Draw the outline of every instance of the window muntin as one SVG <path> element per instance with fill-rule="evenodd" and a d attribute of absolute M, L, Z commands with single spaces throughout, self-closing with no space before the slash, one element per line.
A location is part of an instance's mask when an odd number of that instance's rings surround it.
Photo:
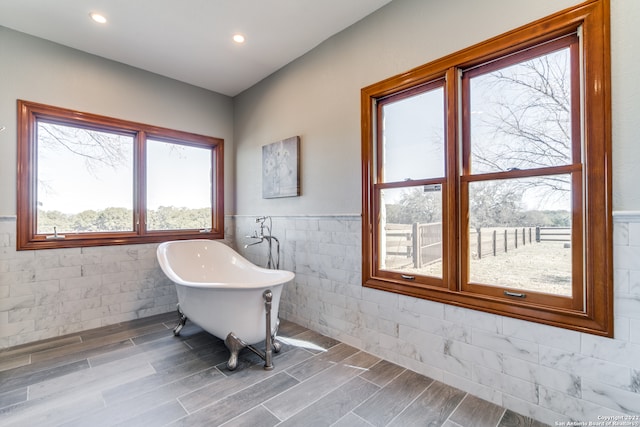
<path fill-rule="evenodd" d="M 601 335 L 612 336 L 613 326 L 611 215 L 611 132 L 608 1 L 597 0 L 582 4 L 503 35 L 362 89 L 363 168 L 363 282 L 365 286 L 433 300 Z M 443 215 L 442 238 L 442 280 L 380 269 L 380 220 L 381 216 L 380 189 L 425 184 L 435 184 L 436 179 L 388 183 L 381 181 L 382 152 L 380 145 L 380 103 L 441 79 L 444 74 L 446 78 L 444 87 L 445 109 L 445 176 L 441 179 Z M 566 278 L 569 264 L 571 284 L 561 290 L 537 289 L 533 283 L 513 284 L 484 277 L 471 264 L 473 241 L 470 224 L 482 215 L 480 211 L 469 213 L 481 193 L 481 187 L 502 183 L 511 187 L 529 187 L 533 181 L 537 190 L 530 189 L 516 211 L 522 213 L 533 200 L 543 209 L 553 197 L 543 196 L 541 188 L 555 188 L 553 192 L 564 193 L 561 223 L 570 217 L 569 248 L 560 276 Z M 556 56 L 564 61 L 562 69 L 569 72 L 568 92 L 562 96 L 570 102 L 569 112 L 551 111 L 545 118 L 531 108 L 521 110 L 517 116 L 526 129 L 538 120 L 549 139 L 538 142 L 506 138 L 505 134 L 493 139 L 482 138 L 487 132 L 485 124 L 471 114 L 491 105 L 472 104 L 468 101 L 480 85 L 470 83 L 474 78 L 500 71 L 513 73 L 539 59 L 550 61 Z M 518 162 L 508 156 L 515 150 L 530 151 L 542 142 L 549 144 L 538 157 L 527 157 Z M 515 89 L 507 87 L 501 91 L 517 106 Z M 555 147 L 551 144 L 568 142 L 569 148 Z M 497 158 L 495 162 L 486 161 L 488 152 Z M 522 221 L 514 221 L 518 229 Z"/>
<path fill-rule="evenodd" d="M 158 242 L 170 239 L 199 238 L 220 238 L 224 237 L 223 154 L 223 141 L 219 139 L 100 116 L 24 101 L 18 101 L 18 187 L 17 244 L 18 250 L 33 249 Z M 180 158 L 167 159 L 167 153 L 180 153 Z M 160 205 L 147 207 L 148 200 Z M 197 201 L 188 203 L 184 201 L 195 197 Z M 185 186 L 177 191 L 175 184 Z"/>

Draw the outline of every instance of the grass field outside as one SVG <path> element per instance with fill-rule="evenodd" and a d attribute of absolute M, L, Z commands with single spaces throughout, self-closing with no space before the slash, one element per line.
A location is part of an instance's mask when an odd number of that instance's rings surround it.
<path fill-rule="evenodd" d="M 563 242 L 535 242 L 495 255 L 484 256 L 480 259 L 471 259 L 470 266 L 471 282 L 526 291 L 532 291 L 565 296 L 571 296 L 571 248 Z M 408 265 L 388 269 L 409 274 L 442 277 L 442 262 L 436 262 L 418 269 Z"/>

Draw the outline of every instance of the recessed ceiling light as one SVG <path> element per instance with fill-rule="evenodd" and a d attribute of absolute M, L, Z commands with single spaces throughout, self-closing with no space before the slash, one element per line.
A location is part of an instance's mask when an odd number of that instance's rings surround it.
<path fill-rule="evenodd" d="M 245 41 L 245 37 L 241 34 L 236 34 L 233 36 L 233 40 L 237 43 L 244 43 Z"/>
<path fill-rule="evenodd" d="M 89 14 L 92 20 L 93 20 L 98 23 L 103 24 L 107 22 L 107 18 L 102 15 L 98 13 L 93 12 Z"/>

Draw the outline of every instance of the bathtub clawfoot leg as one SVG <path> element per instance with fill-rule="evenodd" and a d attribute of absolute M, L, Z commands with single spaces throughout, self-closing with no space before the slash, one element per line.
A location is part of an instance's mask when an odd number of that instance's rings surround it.
<path fill-rule="evenodd" d="M 180 309 L 180 305 L 178 303 L 177 305 L 177 309 L 179 317 L 179 323 L 173 328 L 173 332 L 174 336 L 179 336 L 181 330 L 185 325 L 186 324 L 187 318 L 184 314 Z"/>
<path fill-rule="evenodd" d="M 274 332 L 271 339 L 274 353 L 279 353 L 282 347 L 281 348 L 281 343 L 277 341 L 276 340 L 277 333 L 279 329 L 280 321 L 277 317 L 276 322 L 275 330 Z"/>
<path fill-rule="evenodd" d="M 271 330 L 271 307 L 273 295 L 271 290 L 266 290 L 263 294 L 263 298 L 265 303 L 266 319 L 266 326 L 265 349 L 264 353 L 253 346 L 249 345 L 239 338 L 232 332 L 228 334 L 224 341 L 225 345 L 230 352 L 230 357 L 227 363 L 227 368 L 232 371 L 236 369 L 238 364 L 238 354 L 243 348 L 247 348 L 259 356 L 265 361 L 264 370 L 273 370 L 272 357 L 273 352 L 278 353 L 281 349 L 281 344 L 275 340 L 275 338 L 279 324 L 279 320 L 277 320 L 276 327 L 276 333 Z"/>
<path fill-rule="evenodd" d="M 273 339 L 271 324 L 271 310 L 273 294 L 270 289 L 264 291 L 263 298 L 265 302 L 266 322 L 265 352 L 264 359 L 265 362 L 264 367 L 265 370 L 273 370 L 272 357 L 272 353 L 275 346 L 275 342 Z"/>
<path fill-rule="evenodd" d="M 230 352 L 230 357 L 227 363 L 227 368 L 232 371 L 236 369 L 238 362 L 238 355 L 241 350 L 246 347 L 246 344 L 232 333 L 229 333 L 226 338 L 224 342 L 226 346 Z"/>

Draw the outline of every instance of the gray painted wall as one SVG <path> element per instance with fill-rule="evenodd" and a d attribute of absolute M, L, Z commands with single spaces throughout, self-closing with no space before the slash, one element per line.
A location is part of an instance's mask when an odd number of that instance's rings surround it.
<path fill-rule="evenodd" d="M 225 142 L 225 181 L 226 185 L 225 202 L 227 212 L 232 212 L 234 203 L 233 114 L 232 99 L 228 97 L 56 44 L 2 27 L 0 27 L 0 126 L 5 126 L 6 130 L 0 133 L 0 215 L 16 215 L 16 145 L 17 129 L 16 125 L 17 99 L 21 99 L 163 127 L 223 138 Z"/>
<path fill-rule="evenodd" d="M 317 48 L 235 98 L 235 130 L 237 157 L 237 214 L 348 214 L 361 212 L 360 153 L 360 92 L 361 88 L 477 43 L 580 2 L 576 0 L 533 1 L 523 0 L 457 0 L 447 1 L 395 0 L 387 6 L 322 44 Z M 640 115 L 640 86 L 633 74 L 637 68 L 639 29 L 634 23 L 640 15 L 640 3 L 626 0 L 612 0 L 613 144 L 613 185 L 615 210 L 640 210 L 640 194 L 633 183 L 640 182 L 640 169 L 635 166 L 640 158 L 640 146 L 634 138 L 636 118 Z M 302 196 L 298 198 L 267 200 L 261 198 L 261 146 L 293 135 L 301 135 L 301 178 Z"/>

